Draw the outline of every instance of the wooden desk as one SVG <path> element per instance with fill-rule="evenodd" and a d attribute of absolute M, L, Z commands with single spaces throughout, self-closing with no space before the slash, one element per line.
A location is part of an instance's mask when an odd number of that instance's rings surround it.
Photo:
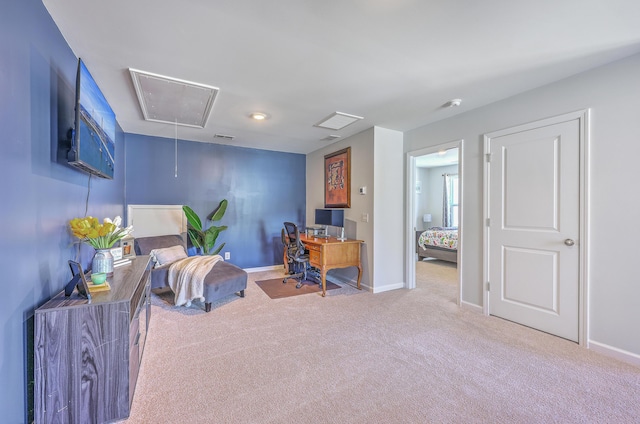
<path fill-rule="evenodd" d="M 300 239 L 309 251 L 310 265 L 319 269 L 321 274 L 322 286 L 322 296 L 326 296 L 326 274 L 330 269 L 343 268 L 353 266 L 358 268 L 357 288 L 361 289 L 362 268 L 361 261 L 361 240 L 355 240 L 349 239 L 341 241 L 334 237 L 323 238 L 308 237 L 301 233 Z"/>

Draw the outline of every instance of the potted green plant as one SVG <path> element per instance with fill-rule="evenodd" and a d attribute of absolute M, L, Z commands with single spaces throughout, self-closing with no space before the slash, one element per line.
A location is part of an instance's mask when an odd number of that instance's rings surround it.
<path fill-rule="evenodd" d="M 221 251 L 225 244 L 223 243 L 214 249 L 214 247 L 219 234 L 228 228 L 227 226 L 219 226 L 213 225 L 205 230 L 199 217 L 189 206 L 184 205 L 183 210 L 186 216 L 188 223 L 188 235 L 194 247 L 204 255 L 216 255 Z M 210 221 L 215 222 L 221 220 L 227 209 L 228 201 L 224 198 L 212 213 Z"/>

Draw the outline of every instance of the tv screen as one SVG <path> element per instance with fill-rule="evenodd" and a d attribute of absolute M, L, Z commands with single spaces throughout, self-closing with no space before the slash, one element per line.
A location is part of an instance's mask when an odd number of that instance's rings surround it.
<path fill-rule="evenodd" d="M 344 219 L 344 210 L 324 209 L 315 209 L 315 224 L 320 225 L 328 225 L 332 226 L 343 227 Z"/>
<path fill-rule="evenodd" d="M 98 86 L 83 62 L 79 59 L 76 82 L 75 123 L 70 150 L 68 156 L 68 164 L 87 172 L 103 178 L 112 179 L 114 174 L 115 141 L 116 123 L 115 115 Z"/>

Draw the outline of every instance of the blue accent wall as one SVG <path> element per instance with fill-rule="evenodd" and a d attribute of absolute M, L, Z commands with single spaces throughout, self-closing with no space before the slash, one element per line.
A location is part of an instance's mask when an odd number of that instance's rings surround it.
<path fill-rule="evenodd" d="M 2 234 L 0 238 L 0 267 L 2 271 L 0 305 L 0 421 L 11 424 L 28 422 L 33 394 L 33 318 L 35 309 L 61 290 L 70 277 L 67 261 L 76 257 L 77 253 L 67 227 L 68 219 L 84 215 L 87 200 L 89 176 L 64 164 L 64 148 L 61 144 L 73 122 L 75 83 L 77 60 L 40 0 L 5 0 L 0 7 L 0 120 L 2 153 L 0 157 L 0 187 Z M 99 217 L 122 215 L 124 202 L 124 134 L 119 129 L 116 138 L 116 174 L 113 180 L 92 179 L 87 213 Z M 79 256 L 86 266 L 93 251 L 84 249 Z"/>
<path fill-rule="evenodd" d="M 225 145 L 178 140 L 178 176 L 175 178 L 175 140 L 171 139 L 130 134 L 126 134 L 126 204 L 156 204 L 189 205 L 202 219 L 213 211 L 222 199 L 227 199 L 229 203 L 225 217 L 215 225 L 228 225 L 228 229 L 220 234 L 217 244 L 226 243 L 223 252 L 231 252 L 230 262 L 244 268 L 260 267 L 282 264 L 282 249 L 280 234 L 284 220 L 303 224 L 305 219 L 306 197 L 306 155 L 235 147 Z"/>
<path fill-rule="evenodd" d="M 29 422 L 32 416 L 33 398 L 33 351 L 34 311 L 63 288 L 71 275 L 66 261 L 78 257 L 86 268 L 93 252 L 90 248 L 77 249 L 67 227 L 68 219 L 89 214 L 100 218 L 124 215 L 124 203 L 151 204 L 188 204 L 201 216 L 209 214 L 222 198 L 229 199 L 229 207 L 222 223 L 231 227 L 218 238 L 228 244 L 225 250 L 232 253 L 232 262 L 242 267 L 259 267 L 281 263 L 280 230 L 285 219 L 303 224 L 305 215 L 305 156 L 301 155 L 179 141 L 179 177 L 174 179 L 173 140 L 125 134 L 117 127 L 115 175 L 113 181 L 95 178 L 68 166 L 65 159 L 67 132 L 73 125 L 77 60 L 40 0 L 5 0 L 0 7 L 0 126 L 2 133 L 0 163 L 0 208 L 3 227 L 0 239 L 0 264 L 2 271 L 0 305 L 0 421 L 11 424 Z"/>

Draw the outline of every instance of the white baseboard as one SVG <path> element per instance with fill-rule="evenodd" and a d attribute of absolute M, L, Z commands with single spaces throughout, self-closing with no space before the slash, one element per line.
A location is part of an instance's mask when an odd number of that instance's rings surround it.
<path fill-rule="evenodd" d="M 259 267 L 251 268 L 247 268 L 243 269 L 248 273 L 258 272 L 271 271 L 276 271 L 280 270 L 284 272 L 284 266 L 282 265 L 274 265 L 272 266 Z"/>
<path fill-rule="evenodd" d="M 400 283 L 387 285 L 380 287 L 376 287 L 372 289 L 370 286 L 361 283 L 362 290 L 366 290 L 375 293 L 379 293 L 392 290 L 401 289 L 405 287 L 405 283 Z M 337 284 L 347 284 L 356 287 L 357 285 L 357 281 L 344 278 L 342 278 L 338 275 L 331 275 L 327 274 L 327 280 L 333 282 Z"/>
<path fill-rule="evenodd" d="M 343 278 L 338 277 L 338 276 L 327 274 L 326 276 L 326 280 L 332 282 L 336 284 L 351 284 L 355 286 L 357 283 L 357 281 L 354 281 Z"/>
<path fill-rule="evenodd" d="M 482 313 L 484 311 L 483 310 L 482 306 L 481 306 L 471 303 L 461 300 L 460 302 L 460 306 L 466 308 L 474 310 L 474 311 Z"/>
<path fill-rule="evenodd" d="M 357 280 L 353 280 L 344 278 L 341 278 L 340 276 L 329 274 L 326 275 L 326 280 L 333 283 L 340 285 L 345 284 L 349 285 L 355 288 L 357 288 Z M 362 283 L 361 284 L 361 290 L 366 291 L 371 291 L 370 287 Z"/>
<path fill-rule="evenodd" d="M 589 339 L 588 344 L 588 348 L 594 351 L 602 354 L 622 361 L 640 367 L 640 355 L 611 346 L 598 342 Z"/>
<path fill-rule="evenodd" d="M 395 284 L 391 284 L 380 287 L 376 287 L 373 289 L 373 293 L 379 293 L 388 291 L 392 290 L 401 289 L 405 287 L 405 283 L 399 283 Z"/>

